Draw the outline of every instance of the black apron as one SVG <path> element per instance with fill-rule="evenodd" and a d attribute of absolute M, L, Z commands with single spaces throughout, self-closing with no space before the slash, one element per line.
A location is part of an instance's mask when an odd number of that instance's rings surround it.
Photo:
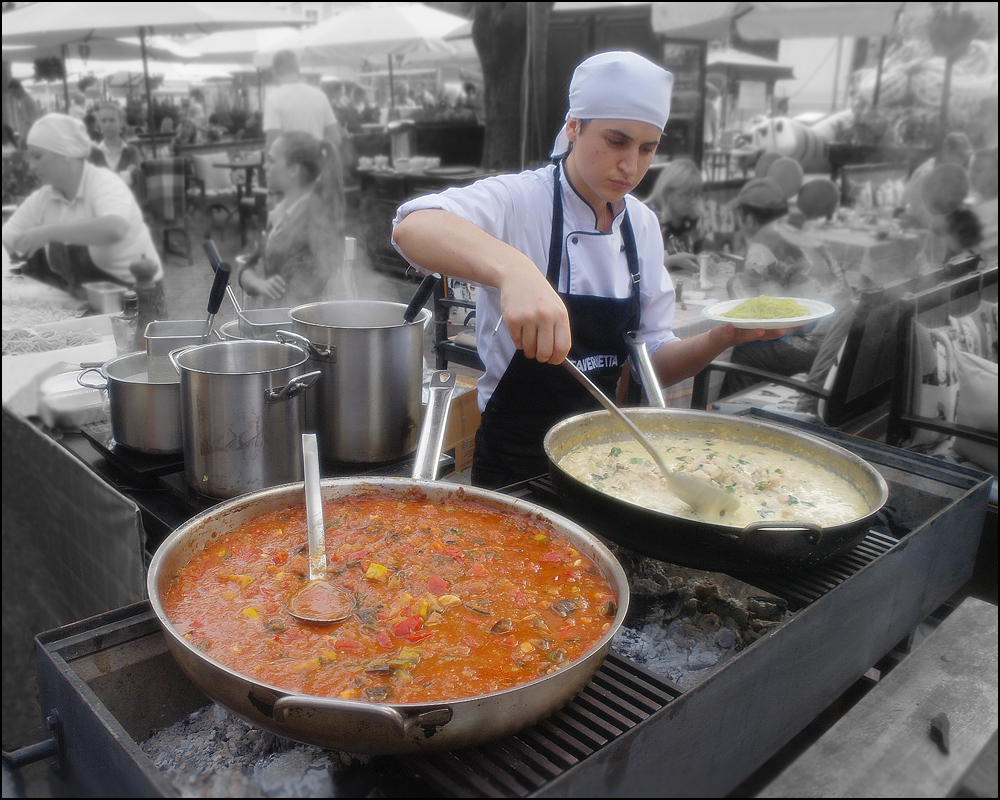
<path fill-rule="evenodd" d="M 599 404 L 562 365 L 545 364 L 526 357 L 522 350 L 517 350 L 486 406 L 476 438 L 471 483 L 486 488 L 497 488 L 547 473 L 548 465 L 543 447 L 544 436 L 555 423 L 571 415 L 600 408 Z M 638 255 L 633 231 L 626 209 L 621 229 L 629 272 L 632 279 L 632 290 L 627 298 L 611 298 L 558 292 L 568 311 L 573 343 L 568 357 L 607 394 L 613 398 L 628 352 L 624 334 L 638 328 L 640 315 Z M 555 168 L 551 237 L 546 279 L 558 291 L 564 236 L 559 162 Z M 592 234 L 576 233 L 580 237 Z"/>

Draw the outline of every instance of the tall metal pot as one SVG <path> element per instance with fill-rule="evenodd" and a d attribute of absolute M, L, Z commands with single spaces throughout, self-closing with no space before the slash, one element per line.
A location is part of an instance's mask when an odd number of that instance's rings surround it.
<path fill-rule="evenodd" d="M 171 352 L 170 358 L 180 375 L 181 410 L 186 481 L 193 490 L 211 497 L 226 498 L 302 479 L 301 438 L 305 420 L 304 391 L 319 379 L 319 371 L 305 372 L 309 355 L 297 345 L 274 341 L 234 340 L 190 347 Z"/>
<path fill-rule="evenodd" d="M 423 372 L 423 329 L 432 312 L 422 308 L 411 323 L 404 321 L 405 304 L 379 301 L 329 301 L 297 306 L 290 313 L 297 341 L 310 351 L 311 366 L 323 374 L 308 402 L 310 421 L 315 420 L 322 458 L 327 461 L 361 463 L 379 463 L 401 458 L 413 452 L 416 447 L 421 416 L 421 387 Z"/>

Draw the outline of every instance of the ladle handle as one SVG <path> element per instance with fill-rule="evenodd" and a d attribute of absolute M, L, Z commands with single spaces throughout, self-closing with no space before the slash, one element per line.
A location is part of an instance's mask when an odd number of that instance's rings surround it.
<path fill-rule="evenodd" d="M 636 439 L 650 455 L 663 475 L 668 476 L 672 472 L 663 460 L 661 456 L 640 430 L 601 390 L 597 385 L 571 361 L 567 358 L 562 363 L 598 401 L 621 422 L 628 427 Z"/>
<path fill-rule="evenodd" d="M 302 451 L 307 523 L 308 528 L 309 580 L 319 580 L 325 578 L 327 574 L 326 546 L 320 481 L 317 437 L 315 433 L 302 433 Z"/>
<path fill-rule="evenodd" d="M 642 333 L 634 330 L 625 333 L 625 340 L 640 374 L 640 378 L 647 401 L 651 407 L 666 408 L 666 402 L 658 379 L 655 373 Z"/>
<path fill-rule="evenodd" d="M 204 241 L 202 246 L 208 258 L 214 273 L 217 273 L 219 267 L 223 262 L 212 238 L 208 237 Z M 238 314 L 242 314 L 243 309 L 231 285 L 227 280 L 226 293 Z M 231 266 L 229 268 L 231 273 Z"/>
<path fill-rule="evenodd" d="M 437 282 L 440 278 L 439 274 L 432 273 L 424 277 L 418 287 L 405 309 L 403 316 L 404 322 L 411 323 L 416 317 L 433 291 Z"/>

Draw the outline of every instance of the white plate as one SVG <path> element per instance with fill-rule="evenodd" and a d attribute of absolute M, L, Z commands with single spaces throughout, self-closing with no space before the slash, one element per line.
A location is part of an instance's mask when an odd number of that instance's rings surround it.
<path fill-rule="evenodd" d="M 834 313 L 835 308 L 826 302 L 816 300 L 800 298 L 777 298 L 794 300 L 809 310 L 808 314 L 796 317 L 772 319 L 733 319 L 722 315 L 744 302 L 747 298 L 722 301 L 702 310 L 702 314 L 709 319 L 719 322 L 733 324 L 736 328 L 749 329 L 763 329 L 796 328 L 807 325 Z"/>

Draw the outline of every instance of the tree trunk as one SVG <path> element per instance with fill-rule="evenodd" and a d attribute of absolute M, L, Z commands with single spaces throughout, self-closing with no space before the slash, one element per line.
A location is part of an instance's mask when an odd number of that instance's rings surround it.
<path fill-rule="evenodd" d="M 549 12 L 553 3 L 499 2 L 470 3 L 473 16 L 472 37 L 480 58 L 484 78 L 483 97 L 485 124 L 482 168 L 493 171 L 506 171 L 522 168 L 541 161 L 546 154 L 547 144 L 540 129 L 540 112 L 544 109 L 545 59 Z M 529 16 L 533 47 L 525 79 L 525 63 L 528 46 Z"/>

